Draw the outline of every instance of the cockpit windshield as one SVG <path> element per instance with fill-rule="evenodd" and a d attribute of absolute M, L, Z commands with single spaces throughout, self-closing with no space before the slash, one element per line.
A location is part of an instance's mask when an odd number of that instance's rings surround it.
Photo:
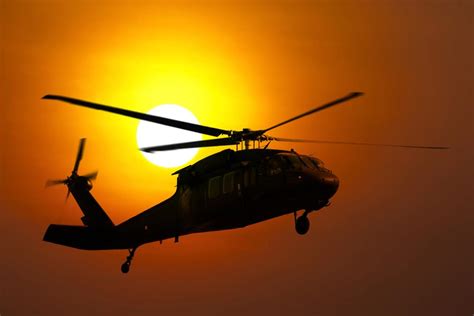
<path fill-rule="evenodd" d="M 306 156 L 301 156 L 302 159 L 309 168 L 320 168 L 324 167 L 324 163 L 320 159 L 312 157 Z"/>
<path fill-rule="evenodd" d="M 324 167 L 324 162 L 321 160 L 317 158 L 311 157 L 309 158 L 319 167 Z"/>
<path fill-rule="evenodd" d="M 324 163 L 320 159 L 313 157 L 306 156 L 293 154 L 281 154 L 276 156 L 281 156 L 287 163 L 288 168 L 297 169 L 302 167 L 306 167 L 311 169 L 315 169 L 324 168 Z"/>
<path fill-rule="evenodd" d="M 304 168 L 317 169 L 324 168 L 323 162 L 317 158 L 287 153 L 282 153 L 273 156 L 267 160 L 266 165 L 267 173 L 272 175 L 280 173 L 283 170 L 299 169 Z"/>
<path fill-rule="evenodd" d="M 281 166 L 285 169 L 298 169 L 305 165 L 304 164 L 300 158 L 296 155 L 283 153 L 284 154 L 279 154 L 275 155 L 272 159 L 277 159 L 280 163 Z"/>
<path fill-rule="evenodd" d="M 314 168 L 318 166 L 314 164 L 314 163 L 310 158 L 305 156 L 301 156 L 301 158 L 306 166 L 309 168 Z"/>

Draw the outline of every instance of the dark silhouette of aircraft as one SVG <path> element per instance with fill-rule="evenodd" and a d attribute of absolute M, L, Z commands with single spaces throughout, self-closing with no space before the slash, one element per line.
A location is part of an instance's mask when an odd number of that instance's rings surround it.
<path fill-rule="evenodd" d="M 105 111 L 216 137 L 222 135 L 227 137 L 206 140 L 141 148 L 144 152 L 152 152 L 200 147 L 236 145 L 237 150 L 226 149 L 172 173 L 177 176 L 177 191 L 168 199 L 118 225 L 114 224 L 90 192 L 92 188 L 92 182 L 97 176 L 97 172 L 79 176 L 78 170 L 84 151 L 85 139 L 81 139 L 75 163 L 70 176 L 62 180 L 48 180 L 47 185 L 65 184 L 68 189 L 67 197 L 72 194 L 84 215 L 81 219 L 84 226 L 50 224 L 44 236 L 44 241 L 85 250 L 128 249 L 129 254 L 121 267 L 122 273 L 127 273 L 137 248 L 143 244 L 173 238 L 177 243 L 181 235 L 239 228 L 293 212 L 297 234 L 305 235 L 310 227 L 309 214 L 328 206 L 339 185 L 339 178 L 328 169 L 320 159 L 291 151 L 266 148 L 273 141 L 327 143 L 433 149 L 446 149 L 446 147 L 438 147 L 340 142 L 282 138 L 270 136 L 267 132 L 288 123 L 362 95 L 357 91 L 262 130 L 252 130 L 230 131 L 136 112 L 57 95 L 45 95 L 43 99 L 58 100 L 77 105 Z M 301 216 L 296 216 L 299 210 L 304 210 Z M 261 143 L 267 144 L 260 149 Z"/>

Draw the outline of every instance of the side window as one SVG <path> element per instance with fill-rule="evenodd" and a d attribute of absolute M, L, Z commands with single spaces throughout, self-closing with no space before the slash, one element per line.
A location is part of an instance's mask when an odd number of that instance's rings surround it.
<path fill-rule="evenodd" d="M 246 187 L 251 186 L 256 184 L 256 171 L 254 167 L 246 169 L 245 170 L 243 174 L 243 179 L 244 187 Z"/>
<path fill-rule="evenodd" d="M 267 175 L 276 175 L 282 172 L 282 163 L 283 165 L 281 158 L 278 156 L 274 156 L 268 161 L 267 166 L 267 171 L 266 169 Z"/>
<path fill-rule="evenodd" d="M 234 180 L 235 172 L 231 172 L 226 174 L 225 174 L 223 178 L 223 192 L 224 194 L 232 192 L 234 189 Z"/>
<path fill-rule="evenodd" d="M 215 198 L 221 194 L 221 176 L 216 176 L 218 177 L 211 178 L 209 181 L 208 191 L 208 195 L 209 199 L 211 199 Z"/>
<path fill-rule="evenodd" d="M 250 185 L 256 185 L 256 170 L 253 166 L 250 170 Z"/>

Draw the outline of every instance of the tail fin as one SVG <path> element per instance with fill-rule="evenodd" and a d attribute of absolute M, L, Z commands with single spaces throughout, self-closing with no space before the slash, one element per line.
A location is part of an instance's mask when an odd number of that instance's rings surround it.
<path fill-rule="evenodd" d="M 106 229 L 114 227 L 114 225 L 112 221 L 92 195 L 89 191 L 91 187 L 90 182 L 85 179 L 80 179 L 81 177 L 77 180 L 84 180 L 82 181 L 78 181 L 70 186 L 70 190 L 74 198 L 75 199 L 84 215 L 81 219 L 84 225 L 91 227 L 91 228 Z"/>
<path fill-rule="evenodd" d="M 89 192 L 92 188 L 92 180 L 96 179 L 98 172 L 94 172 L 84 175 L 78 175 L 78 171 L 80 163 L 83 157 L 86 139 L 82 138 L 79 143 L 79 147 L 77 153 L 76 158 L 72 172 L 66 179 L 58 180 L 51 180 L 47 181 L 46 186 L 62 184 L 66 185 L 68 188 L 67 198 L 71 192 L 80 207 L 84 215 L 81 219 L 85 226 L 96 229 L 106 230 L 114 227 L 113 223 L 102 208 L 95 199 Z"/>

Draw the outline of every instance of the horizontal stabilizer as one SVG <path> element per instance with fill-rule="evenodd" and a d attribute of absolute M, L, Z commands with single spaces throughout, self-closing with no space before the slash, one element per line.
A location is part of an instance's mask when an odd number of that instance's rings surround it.
<path fill-rule="evenodd" d="M 133 248 L 131 241 L 124 237 L 115 229 L 99 230 L 83 226 L 60 225 L 50 224 L 43 238 L 44 241 L 75 248 L 87 250 L 125 249 Z"/>

